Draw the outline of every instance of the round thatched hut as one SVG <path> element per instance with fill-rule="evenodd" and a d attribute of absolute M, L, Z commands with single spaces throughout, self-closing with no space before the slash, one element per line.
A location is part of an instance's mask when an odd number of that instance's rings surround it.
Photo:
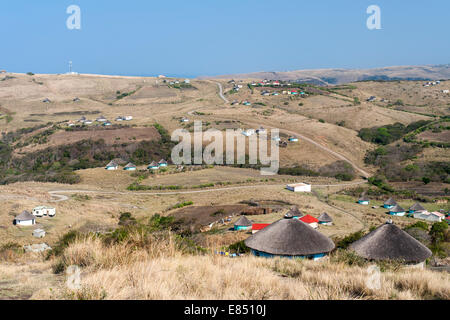
<path fill-rule="evenodd" d="M 318 217 L 319 224 L 324 225 L 332 225 L 333 223 L 333 219 L 325 212 Z"/>
<path fill-rule="evenodd" d="M 425 246 L 410 235 L 395 225 L 391 222 L 387 222 L 387 223 L 379 227 L 354 243 L 349 246 L 360 256 L 369 260 L 397 260 L 402 261 L 408 264 L 417 264 L 423 266 L 424 261 L 432 255 L 431 251 Z"/>
<path fill-rule="evenodd" d="M 234 230 L 246 230 L 250 229 L 252 225 L 252 221 L 250 221 L 246 216 L 242 216 L 235 222 L 234 226 Z"/>
<path fill-rule="evenodd" d="M 266 227 L 262 230 L 245 240 L 245 244 L 249 247 L 254 255 L 266 257 L 282 256 L 292 258 L 296 257 L 301 258 L 308 258 L 316 260 L 322 258 L 335 248 L 333 241 L 327 237 L 306 224 L 300 220 L 294 219 L 290 216 L 284 216 L 286 217 Z"/>

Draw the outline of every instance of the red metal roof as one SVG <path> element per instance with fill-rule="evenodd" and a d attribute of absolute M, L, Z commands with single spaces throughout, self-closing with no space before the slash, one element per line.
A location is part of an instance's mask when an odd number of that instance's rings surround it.
<path fill-rule="evenodd" d="M 316 218 L 310 215 L 306 215 L 299 219 L 302 221 L 302 222 L 310 224 L 311 223 L 315 223 L 313 222 L 317 223 L 320 222 Z"/>
<path fill-rule="evenodd" d="M 270 225 L 271 224 L 253 224 L 252 226 L 252 230 L 261 230 Z"/>

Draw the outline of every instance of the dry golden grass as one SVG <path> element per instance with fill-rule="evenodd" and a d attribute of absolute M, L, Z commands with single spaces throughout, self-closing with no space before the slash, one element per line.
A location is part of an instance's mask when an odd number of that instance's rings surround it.
<path fill-rule="evenodd" d="M 215 255 L 182 255 L 174 246 L 175 242 L 150 247 L 132 252 L 126 249 L 126 245 L 106 247 L 96 240 L 88 239 L 71 245 L 64 254 L 65 263 L 84 265 L 80 290 L 61 289 L 59 298 L 78 299 L 242 299 L 296 299 L 446 299 L 450 298 L 450 279 L 448 274 L 423 270 L 404 268 L 381 272 L 381 289 L 372 289 L 368 284 L 370 274 L 365 266 L 349 266 L 341 262 L 333 262 L 327 259 L 319 262 L 278 258 L 268 259 L 249 256 L 231 259 Z"/>

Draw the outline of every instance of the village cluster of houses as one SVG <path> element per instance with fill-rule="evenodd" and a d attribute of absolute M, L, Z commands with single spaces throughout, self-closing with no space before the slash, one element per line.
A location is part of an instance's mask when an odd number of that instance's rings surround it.
<path fill-rule="evenodd" d="M 316 218 L 308 214 L 304 215 L 298 208 L 297 206 L 293 206 L 285 216 L 291 218 L 295 220 L 299 220 L 308 225 L 314 229 L 316 229 L 321 225 L 331 226 L 333 223 L 333 219 L 325 212 Z M 272 224 L 259 223 L 255 223 L 250 220 L 244 215 L 235 222 L 234 227 L 235 231 L 247 230 L 251 230 L 253 234 L 260 231 Z"/>
<path fill-rule="evenodd" d="M 329 238 L 318 231 L 316 226 L 322 224 L 327 225 L 332 224 L 332 219 L 328 214 L 324 213 L 317 219 L 309 215 L 303 216 L 295 206 L 281 219 L 271 224 L 254 224 L 243 215 L 235 224 L 234 230 L 252 230 L 252 235 L 244 241 L 245 245 L 250 248 L 252 255 L 269 258 L 276 257 L 299 258 L 317 260 L 324 258 L 335 248 L 334 242 Z M 423 268 L 425 260 L 431 256 L 431 251 L 425 246 L 395 225 L 390 220 L 351 244 L 349 250 L 353 251 L 359 256 L 368 260 L 399 260 L 406 264 Z"/>
<path fill-rule="evenodd" d="M 147 166 L 147 169 L 152 170 L 157 170 L 163 167 L 167 167 L 168 166 L 168 162 L 166 160 L 162 159 L 159 162 L 153 161 Z M 118 170 L 119 166 L 119 165 L 116 160 L 112 160 L 106 165 L 105 169 L 108 170 Z M 131 162 L 124 166 L 123 170 L 128 171 L 136 171 L 138 167 Z"/>
<path fill-rule="evenodd" d="M 411 217 L 428 221 L 433 222 L 440 222 L 446 220 L 450 225 L 450 218 L 443 213 L 435 211 L 431 212 L 427 211 L 421 204 L 417 202 L 407 209 L 402 208 L 392 197 L 383 202 L 383 208 L 388 209 L 389 214 L 395 216 L 404 216 Z M 357 202 L 362 205 L 369 205 L 370 201 L 366 194 L 362 194 Z"/>
<path fill-rule="evenodd" d="M 181 83 L 180 80 L 163 80 L 163 83 L 168 83 L 170 85 L 180 84 Z M 190 80 L 188 79 L 186 79 L 182 81 L 184 84 L 190 84 Z"/>
<path fill-rule="evenodd" d="M 423 87 L 427 87 L 439 85 L 440 83 L 439 79 L 438 81 L 429 81 L 423 84 Z"/>
<path fill-rule="evenodd" d="M 102 124 L 104 126 L 110 126 L 113 124 L 104 116 L 102 115 L 95 120 L 95 121 Z M 93 124 L 94 121 L 88 119 L 84 116 L 82 116 L 77 122 L 82 124 L 84 125 L 88 125 Z M 115 118 L 115 121 L 119 122 L 124 121 L 129 121 L 133 120 L 133 116 L 127 115 L 129 116 L 119 116 Z M 67 126 L 71 127 L 75 126 L 75 122 L 69 121 Z"/>

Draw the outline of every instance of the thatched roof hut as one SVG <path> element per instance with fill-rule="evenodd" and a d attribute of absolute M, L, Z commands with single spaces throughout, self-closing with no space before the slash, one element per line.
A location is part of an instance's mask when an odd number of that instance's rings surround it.
<path fill-rule="evenodd" d="M 301 212 L 297 206 L 293 206 L 289 211 L 289 212 L 286 214 L 291 216 L 294 217 L 302 217 L 304 216 L 302 212 Z"/>
<path fill-rule="evenodd" d="M 358 255 L 369 260 L 400 260 L 409 263 L 419 263 L 430 257 L 432 253 L 429 249 L 410 235 L 392 223 L 386 223 L 350 245 L 350 248 L 354 250 Z"/>
<path fill-rule="evenodd" d="M 361 197 L 357 200 L 360 201 L 369 201 L 369 199 L 366 193 L 363 193 L 359 196 Z"/>
<path fill-rule="evenodd" d="M 426 211 L 426 210 L 420 203 L 416 202 L 416 203 L 412 205 L 409 209 L 409 211 Z"/>
<path fill-rule="evenodd" d="M 319 223 L 329 223 L 333 221 L 331 217 L 325 212 L 323 213 L 318 217 Z"/>
<path fill-rule="evenodd" d="M 234 226 L 237 227 L 247 227 L 252 226 L 252 222 L 245 216 L 241 216 L 235 223 Z"/>
<path fill-rule="evenodd" d="M 392 197 L 390 198 L 384 202 L 384 205 L 389 206 L 394 206 L 398 204 L 396 202 Z"/>
<path fill-rule="evenodd" d="M 404 210 L 400 205 L 396 204 L 395 206 L 388 210 L 391 212 L 397 213 L 398 212 L 405 212 L 405 208 Z"/>
<path fill-rule="evenodd" d="M 17 220 L 22 220 L 20 221 L 30 220 L 34 220 L 35 218 L 36 217 L 29 212 L 25 210 L 14 218 Z"/>
<path fill-rule="evenodd" d="M 254 251 L 265 253 L 272 255 L 291 256 L 311 256 L 317 254 L 327 253 L 335 248 L 333 241 L 327 237 L 301 221 L 296 219 L 286 217 L 266 227 L 262 230 L 245 240 L 245 244 Z"/>

